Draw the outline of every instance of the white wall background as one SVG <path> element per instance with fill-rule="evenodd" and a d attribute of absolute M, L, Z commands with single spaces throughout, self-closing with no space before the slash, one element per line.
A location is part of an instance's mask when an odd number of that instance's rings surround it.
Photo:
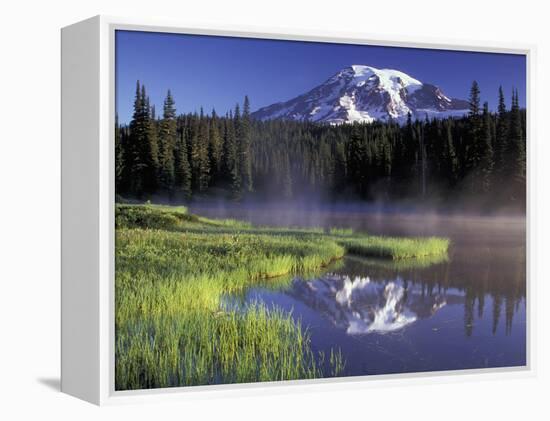
<path fill-rule="evenodd" d="M 469 419 L 547 419 L 549 389 L 548 303 L 550 276 L 547 268 L 544 236 L 550 234 L 545 217 L 550 214 L 548 195 L 549 108 L 550 36 L 548 14 L 542 1 L 497 1 L 463 0 L 459 2 L 394 0 L 373 2 L 368 0 L 324 1 L 273 0 L 269 1 L 222 0 L 196 1 L 141 0 L 49 1 L 18 0 L 1 2 L 0 46 L 0 257 L 0 419 L 129 419 L 133 420 L 170 419 L 364 419 L 387 418 L 464 420 Z M 538 373 L 536 377 L 517 380 L 465 380 L 444 384 L 427 381 L 425 385 L 367 388 L 357 385 L 347 390 L 327 393 L 304 393 L 177 403 L 104 408 L 100 409 L 59 393 L 60 213 L 60 112 L 60 28 L 98 13 L 125 16 L 170 18 L 190 22 L 211 22 L 364 32 L 385 37 L 405 36 L 469 40 L 532 43 L 538 45 L 536 98 L 530 111 L 535 113 L 535 152 L 532 157 L 536 164 L 536 208 L 533 280 L 536 286 L 537 320 L 535 327 Z"/>

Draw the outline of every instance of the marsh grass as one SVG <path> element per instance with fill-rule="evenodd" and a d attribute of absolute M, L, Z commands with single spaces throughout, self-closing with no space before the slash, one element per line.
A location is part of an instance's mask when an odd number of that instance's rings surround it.
<path fill-rule="evenodd" d="M 341 239 L 337 242 L 345 247 L 348 253 L 369 257 L 376 257 L 396 259 L 424 258 L 428 256 L 436 256 L 446 254 L 450 243 L 448 239 L 436 237 L 418 238 L 402 238 L 375 236 L 368 236 L 360 238 Z"/>
<path fill-rule="evenodd" d="M 443 253 L 441 254 L 432 255 L 420 257 L 397 259 L 365 257 L 355 255 L 351 255 L 347 258 L 357 263 L 371 267 L 396 271 L 400 271 L 412 269 L 424 269 L 436 265 L 448 262 L 449 258 L 447 253 Z"/>
<path fill-rule="evenodd" d="M 293 275 L 319 271 L 348 253 L 395 258 L 441 252 L 449 243 L 440 239 L 402 239 L 366 236 L 341 229 L 332 230 L 327 233 L 322 229 L 254 227 L 249 223 L 231 219 L 219 220 L 189 214 L 186 208 L 151 205 L 116 205 L 116 240 L 115 317 L 116 344 L 115 385 L 117 390 L 122 390 L 176 386 L 297 379 L 339 375 L 346 366 L 341 353 L 333 349 L 328 360 L 312 353 L 308 330 L 282 310 L 255 304 L 242 311 L 229 308 L 223 304 L 223 296 L 241 294 L 251 286 L 270 284 L 274 288 L 283 288 L 288 285 Z"/>
<path fill-rule="evenodd" d="M 350 236 L 354 234 L 354 233 L 353 229 L 349 228 L 330 228 L 328 231 L 329 234 L 335 236 Z"/>
<path fill-rule="evenodd" d="M 219 233 L 206 231 L 202 234 L 152 229 L 118 228 L 116 238 L 116 390 L 222 383 L 280 380 L 318 377 L 322 374 L 310 349 L 308 333 L 288 315 L 277 309 L 268 309 L 260 305 L 251 306 L 246 312 L 227 311 L 221 304 L 222 295 L 242 292 L 246 288 L 259 282 L 266 282 L 281 275 L 311 271 L 327 265 L 334 259 L 344 256 L 344 249 L 336 243 L 319 238 L 303 237 Z"/>
<path fill-rule="evenodd" d="M 117 368 L 116 379 L 117 389 L 135 389 L 204 384 L 282 380 L 318 377 L 322 374 L 317 367 L 314 356 L 309 347 L 309 336 L 303 330 L 300 323 L 293 320 L 291 315 L 277 309 L 268 310 L 262 305 L 251 305 L 245 313 L 219 311 L 211 314 L 203 310 L 182 311 L 177 317 L 163 316 L 152 316 L 141 318 L 139 323 L 131 323 L 131 330 L 123 329 L 117 336 Z"/>

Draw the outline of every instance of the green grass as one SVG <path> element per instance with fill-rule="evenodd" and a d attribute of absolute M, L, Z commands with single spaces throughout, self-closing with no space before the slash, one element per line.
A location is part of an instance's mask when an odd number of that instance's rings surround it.
<path fill-rule="evenodd" d="M 337 236 L 349 236 L 353 235 L 354 232 L 353 229 L 349 228 L 330 228 L 328 231 L 330 235 Z"/>
<path fill-rule="evenodd" d="M 379 257 L 397 259 L 424 258 L 428 256 L 443 255 L 447 252 L 449 245 L 449 240 L 444 238 L 435 237 L 419 238 L 402 238 L 375 236 L 368 236 L 361 238 L 352 238 L 338 241 L 338 243 L 345 247 L 348 253 L 370 257 Z"/>
<path fill-rule="evenodd" d="M 441 239 L 401 239 L 369 236 L 344 229 L 333 229 L 325 233 L 323 229 L 255 227 L 249 223 L 230 219 L 218 220 L 189 214 L 186 208 L 151 205 L 116 205 L 116 281 L 115 314 L 116 346 L 115 385 L 117 390 L 223 383 L 299 379 L 341 374 L 345 364 L 339 351 L 333 350 L 327 360 L 332 370 L 327 373 L 320 369 L 326 356 L 312 354 L 308 330 L 285 312 L 258 304 L 244 310 L 230 309 L 223 305 L 223 295 L 232 294 L 237 296 L 253 285 L 268 284 L 273 288 L 285 288 L 292 277 L 285 275 L 318 271 L 349 253 L 397 258 L 446 252 L 448 241 Z"/>
<path fill-rule="evenodd" d="M 424 269 L 439 264 L 448 262 L 449 258 L 447 253 L 443 253 L 428 256 L 398 259 L 392 259 L 376 257 L 363 257 L 359 255 L 351 255 L 348 259 L 359 264 L 365 265 L 371 268 L 377 268 L 396 271 L 397 272 L 412 269 Z"/>

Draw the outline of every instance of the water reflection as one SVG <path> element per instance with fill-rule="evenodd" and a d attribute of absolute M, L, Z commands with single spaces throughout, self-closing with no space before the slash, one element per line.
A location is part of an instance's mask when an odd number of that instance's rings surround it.
<path fill-rule="evenodd" d="M 508 249 L 505 257 L 494 249 L 492 253 L 478 254 L 475 260 L 471 260 L 466 263 L 466 259 L 459 255 L 460 250 L 452 250 L 453 257 L 449 259 L 445 258 L 425 265 L 420 262 L 392 261 L 351 257 L 346 259 L 345 267 L 335 273 L 352 279 L 368 274 L 370 283 L 385 285 L 389 283 L 395 283 L 404 289 L 403 304 L 420 318 L 428 317 L 433 314 L 433 310 L 428 311 L 432 305 L 436 309 L 440 308 L 439 303 L 444 303 L 463 306 L 463 318 L 464 332 L 467 337 L 472 335 L 477 319 L 483 319 L 486 311 L 491 311 L 491 334 L 496 334 L 504 312 L 505 335 L 511 333 L 514 315 L 525 298 L 525 248 L 519 247 L 512 254 Z M 484 305 L 489 297 L 492 306 L 487 310 Z M 468 253 L 469 259 L 473 257 Z"/>
<path fill-rule="evenodd" d="M 511 334 L 514 315 L 525 298 L 525 285 L 524 276 L 520 271 L 493 279 L 489 262 L 483 271 L 470 271 L 460 266 L 460 277 L 455 275 L 457 270 L 448 256 L 433 257 L 428 260 L 392 261 L 349 256 L 335 263 L 326 273 L 311 273 L 303 277 L 272 280 L 239 296 L 233 296 L 231 301 L 245 307 L 252 301 L 264 301 L 274 305 L 288 306 L 288 298 L 304 304 L 322 317 L 331 321 L 332 325 L 351 335 L 396 332 L 416 322 L 432 317 L 437 311 L 448 305 L 463 307 L 464 334 L 469 337 L 473 334 L 476 321 L 488 317 L 485 312 L 490 311 L 491 333 L 495 336 L 504 313 L 505 335 Z M 524 254 L 521 250 L 514 263 L 520 265 Z M 485 302 L 490 300 L 490 308 L 486 309 Z M 472 265 L 477 269 L 480 265 Z"/>
<path fill-rule="evenodd" d="M 320 213 L 318 219 L 307 219 L 312 216 L 306 212 L 286 217 L 280 224 L 294 223 L 298 225 L 317 224 L 328 226 L 352 227 L 357 230 L 386 235 L 441 235 L 452 239 L 448 256 L 428 259 L 396 262 L 348 256 L 325 273 L 309 274 L 296 279 L 287 279 L 274 286 L 253 288 L 230 300 L 240 306 L 258 301 L 290 312 L 311 332 L 311 344 L 314 350 L 328 353 L 332 347 L 340 348 L 346 361 L 346 375 L 373 374 L 492 367 L 524 366 L 526 361 L 526 248 L 524 218 L 458 217 L 424 217 L 420 215 L 375 215 L 333 212 Z M 262 213 L 248 213 L 247 218 L 261 224 Z"/>
<path fill-rule="evenodd" d="M 383 284 L 371 282 L 369 277 L 353 277 L 330 274 L 321 279 L 310 281 L 299 281 L 295 282 L 289 294 L 305 303 L 314 309 L 322 313 L 331 320 L 334 325 L 346 330 L 349 335 L 365 334 L 372 332 L 388 332 L 400 329 L 414 322 L 420 317 L 424 317 L 446 304 L 445 298 L 441 296 L 435 296 L 433 300 L 425 301 L 419 300 L 399 282 L 390 282 Z"/>

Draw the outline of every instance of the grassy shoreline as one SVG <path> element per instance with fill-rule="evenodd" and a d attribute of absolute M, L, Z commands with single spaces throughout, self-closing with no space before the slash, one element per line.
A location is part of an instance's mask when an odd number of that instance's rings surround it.
<path fill-rule="evenodd" d="M 226 294 L 236 294 L 266 279 L 318 270 L 349 253 L 395 259 L 446 253 L 449 243 L 444 238 L 405 239 L 370 236 L 345 229 L 253 227 L 250 223 L 229 219 L 219 220 L 189 214 L 186 208 L 151 205 L 116 205 L 116 296 L 115 300 L 116 348 L 115 381 L 117 390 L 222 383 L 264 381 L 309 378 L 341 374 L 344 364 L 341 354 L 335 349 L 330 354 L 330 373 L 324 373 L 318 362 L 325 357 L 312 354 L 308 330 L 281 310 L 269 310 L 260 304 L 254 305 L 244 313 L 224 309 L 221 298 Z"/>

